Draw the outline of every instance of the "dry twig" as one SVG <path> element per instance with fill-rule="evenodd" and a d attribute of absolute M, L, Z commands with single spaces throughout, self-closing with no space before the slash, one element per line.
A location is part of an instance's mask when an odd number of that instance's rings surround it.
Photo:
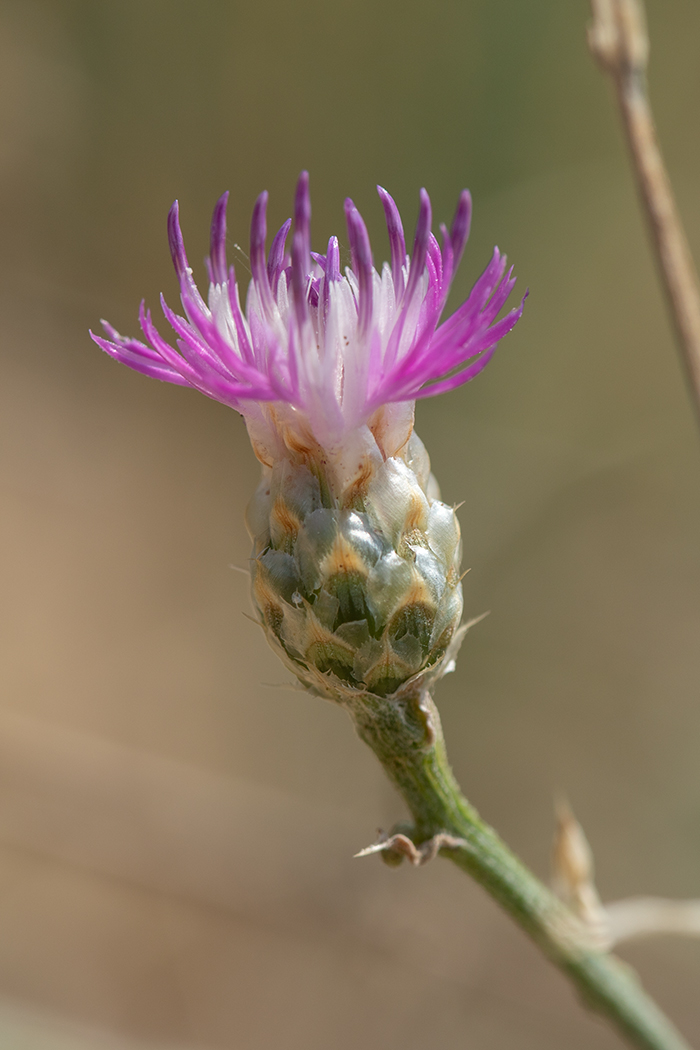
<path fill-rule="evenodd" d="M 697 413 L 700 418 L 700 288 L 694 263 L 678 211 L 659 145 L 648 96 L 646 78 L 649 44 L 642 0 L 591 0 L 593 23 L 588 33 L 590 51 L 613 80 L 641 196 L 649 222 L 656 255 L 681 346 L 682 354 Z"/>

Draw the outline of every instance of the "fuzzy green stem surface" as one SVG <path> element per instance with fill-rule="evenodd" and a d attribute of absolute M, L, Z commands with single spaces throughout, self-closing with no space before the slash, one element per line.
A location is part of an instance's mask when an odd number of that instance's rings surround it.
<path fill-rule="evenodd" d="M 439 851 L 473 877 L 492 895 L 573 983 L 587 1006 L 605 1016 L 632 1045 L 647 1050 L 689 1050 L 689 1045 L 644 990 L 632 968 L 596 945 L 594 936 L 562 902 L 526 868 L 464 798 L 450 768 L 437 710 L 427 693 L 398 700 L 365 699 L 349 709 L 360 738 L 374 751 L 386 772 L 404 798 L 413 817 L 412 841 L 418 846 L 442 832 L 465 843 Z"/>

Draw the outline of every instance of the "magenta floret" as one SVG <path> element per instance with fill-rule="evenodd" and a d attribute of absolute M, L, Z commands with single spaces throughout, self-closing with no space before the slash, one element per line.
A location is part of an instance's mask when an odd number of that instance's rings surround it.
<path fill-rule="evenodd" d="M 388 228 L 391 260 L 380 273 L 375 270 L 367 228 L 352 200 L 346 200 L 345 209 L 352 265 L 341 274 L 338 239 L 331 237 L 325 256 L 311 252 L 308 174 L 302 173 L 296 189 L 291 253 L 286 248 L 292 220 L 285 221 L 266 256 L 266 191 L 256 201 L 251 222 L 250 261 L 252 274 L 245 309 L 241 308 L 235 272 L 226 259 L 226 193 L 216 203 L 212 220 L 208 302 L 200 295 L 187 259 L 175 201 L 168 218 L 169 245 L 178 278 L 184 317 L 172 311 L 161 297 L 164 314 L 176 336 L 176 348 L 163 339 L 142 303 L 139 322 L 147 342 L 123 337 L 104 321 L 106 338 L 90 334 L 105 352 L 131 368 L 158 379 L 191 387 L 248 415 L 258 402 L 282 402 L 306 418 L 312 430 L 342 442 L 344 433 L 364 425 L 381 405 L 441 394 L 470 380 L 487 365 L 499 341 L 519 320 L 525 300 L 497 321 L 516 281 L 498 249 L 462 306 L 447 321 L 439 324 L 451 283 L 469 236 L 472 200 L 466 189 L 460 196 L 451 229 L 441 226 L 442 248 L 431 231 L 432 218 L 429 195 L 421 189 L 419 216 L 411 255 L 407 255 L 401 218 L 391 195 L 378 186 Z M 318 411 L 326 417 L 320 427 Z"/>

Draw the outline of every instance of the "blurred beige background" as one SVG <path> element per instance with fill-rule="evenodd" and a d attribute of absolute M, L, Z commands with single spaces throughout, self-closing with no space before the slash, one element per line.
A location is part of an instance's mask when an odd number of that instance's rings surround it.
<path fill-rule="evenodd" d="M 566 791 L 595 849 L 600 890 L 607 900 L 639 893 L 700 896 L 700 453 L 692 416 L 649 255 L 610 95 L 584 48 L 584 0 L 355 1 L 5 0 L 0 1 L 0 555 L 2 559 L 0 757 L 0 1040 L 20 1049 L 377 1050 L 560 1050 L 620 1045 L 481 892 L 445 862 L 398 872 L 351 856 L 404 811 L 340 711 L 285 688 L 286 677 L 249 619 L 244 565 L 249 551 L 241 513 L 258 477 L 241 419 L 217 403 L 131 373 L 103 356 L 86 335 L 102 316 L 135 335 L 138 301 L 177 296 L 164 233 L 167 209 L 178 195 L 188 251 L 201 279 L 213 201 L 230 188 L 229 238 L 246 246 L 252 201 L 269 188 L 273 225 L 287 217 L 298 170 L 311 170 L 315 243 L 342 229 L 342 198 L 351 193 L 367 219 L 379 260 L 387 250 L 374 184 L 387 185 L 412 229 L 421 184 L 432 194 L 436 221 L 448 220 L 463 184 L 475 195 L 474 233 L 453 296 L 458 303 L 498 242 L 531 292 L 525 317 L 477 382 L 418 409 L 418 426 L 448 501 L 463 501 L 467 615 L 492 612 L 468 637 L 457 672 L 437 692 L 453 763 L 470 799 L 539 873 L 547 876 L 553 793 Z M 664 145 L 693 244 L 700 249 L 699 6 L 691 0 L 650 0 L 652 94 Z M 700 1041 L 700 943 L 659 939 L 622 951 L 691 1040 Z"/>

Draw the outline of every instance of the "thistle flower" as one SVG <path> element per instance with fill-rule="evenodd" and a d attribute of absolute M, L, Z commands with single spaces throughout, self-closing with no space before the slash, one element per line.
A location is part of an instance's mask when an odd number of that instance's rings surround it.
<path fill-rule="evenodd" d="M 498 248 L 464 304 L 440 326 L 439 320 L 470 231 L 471 198 L 462 192 L 450 231 L 441 226 L 442 248 L 431 232 L 431 200 L 423 189 L 412 254 L 408 256 L 399 211 L 389 194 L 379 187 L 390 239 L 391 263 L 375 271 L 367 229 L 351 199 L 345 209 L 352 265 L 341 272 L 339 240 L 331 236 L 325 255 L 311 252 L 308 175 L 302 172 L 296 191 L 291 252 L 286 249 L 292 221 L 284 222 L 266 255 L 266 193 L 260 194 L 253 212 L 250 243 L 251 278 L 243 311 L 235 271 L 226 261 L 226 193 L 217 202 L 212 220 L 208 302 L 200 296 L 186 256 L 175 202 L 168 218 L 169 241 L 185 316 L 174 313 L 161 296 L 162 311 L 176 334 L 177 350 L 162 338 L 142 302 L 139 322 L 148 343 L 124 337 L 103 321 L 108 338 L 92 337 L 110 356 L 149 376 L 196 389 L 242 413 L 263 472 L 263 479 L 247 511 L 247 525 L 253 541 L 251 568 L 253 601 L 270 642 L 305 686 L 343 703 L 362 695 L 391 696 L 407 686 L 428 685 L 448 666 L 462 613 L 460 530 L 454 510 L 441 502 L 425 448 L 413 431 L 415 400 L 451 390 L 478 375 L 521 315 L 524 302 L 497 321 L 515 282 Z"/>

